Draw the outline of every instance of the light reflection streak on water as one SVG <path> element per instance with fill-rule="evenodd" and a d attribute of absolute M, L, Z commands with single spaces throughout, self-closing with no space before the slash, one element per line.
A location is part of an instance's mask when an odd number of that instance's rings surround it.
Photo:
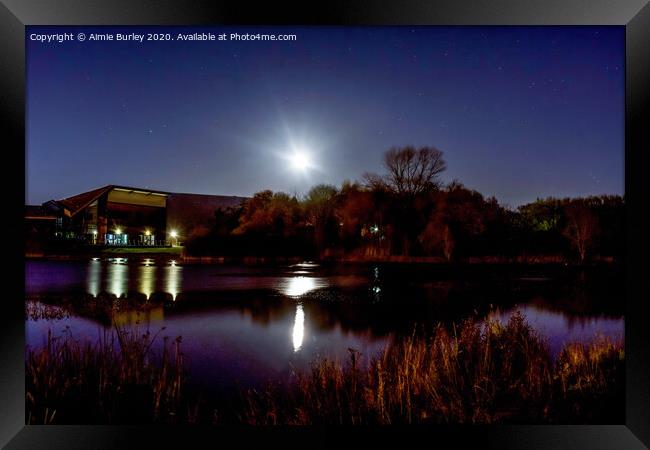
<path fill-rule="evenodd" d="M 299 263 L 293 265 L 292 267 L 310 268 L 314 268 L 319 267 L 319 266 L 320 265 L 310 261 L 307 261 Z"/>
<path fill-rule="evenodd" d="M 128 265 L 124 264 L 118 264 L 114 263 L 109 265 L 107 271 L 108 281 L 108 293 L 116 295 L 118 298 L 127 293 L 128 285 Z"/>
<path fill-rule="evenodd" d="M 94 258 L 90 263 L 87 275 L 87 292 L 95 298 L 99 294 L 101 285 L 101 263 L 98 259 Z"/>
<path fill-rule="evenodd" d="M 304 335 L 304 312 L 302 304 L 298 303 L 296 306 L 296 310 L 293 329 L 292 335 L 294 352 L 298 352 L 302 346 Z"/>
<path fill-rule="evenodd" d="M 175 300 L 181 289 L 182 275 L 182 267 L 175 264 L 171 264 L 170 266 L 165 267 L 166 275 L 165 291 L 172 295 L 173 300 Z"/>
<path fill-rule="evenodd" d="M 155 285 L 155 273 L 156 267 L 148 264 L 139 267 L 139 291 L 144 294 L 148 300 L 154 291 Z"/>
<path fill-rule="evenodd" d="M 286 295 L 292 297 L 299 297 L 303 295 L 312 290 L 316 289 L 315 279 L 301 276 L 293 277 L 288 279 L 281 288 L 281 291 Z"/>

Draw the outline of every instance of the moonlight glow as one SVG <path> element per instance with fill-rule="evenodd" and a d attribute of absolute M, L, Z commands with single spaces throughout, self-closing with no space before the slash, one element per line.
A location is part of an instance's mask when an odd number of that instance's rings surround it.
<path fill-rule="evenodd" d="M 291 297 L 299 297 L 317 288 L 316 284 L 313 278 L 309 278 L 301 276 L 288 279 L 285 285 L 283 290 L 285 294 Z"/>
<path fill-rule="evenodd" d="M 297 352 L 301 349 L 304 337 L 304 314 L 303 307 L 300 303 L 296 307 L 296 311 L 294 325 L 292 333 L 292 338 L 293 342 L 294 352 Z"/>
<path fill-rule="evenodd" d="M 305 153 L 301 152 L 295 152 L 290 158 L 291 166 L 294 170 L 303 172 L 310 168 L 312 164 L 309 158 Z"/>

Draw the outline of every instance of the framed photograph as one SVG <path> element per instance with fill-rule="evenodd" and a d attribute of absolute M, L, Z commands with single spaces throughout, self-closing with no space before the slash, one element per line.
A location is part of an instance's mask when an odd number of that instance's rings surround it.
<path fill-rule="evenodd" d="M 0 391 L 3 422 L 0 441 L 7 449 L 212 447 L 228 438 L 239 446 L 290 445 L 404 445 L 405 439 L 453 447 L 642 449 L 650 446 L 650 354 L 644 286 L 647 249 L 643 153 L 648 147 L 650 8 L 645 0 L 610 2 L 565 1 L 335 2 L 320 6 L 251 5 L 232 2 L 47 2 L 3 0 L 0 14 L 3 49 L 2 106 L 9 129 L 4 154 L 9 205 L 5 276 L 12 293 L 5 300 Z"/>

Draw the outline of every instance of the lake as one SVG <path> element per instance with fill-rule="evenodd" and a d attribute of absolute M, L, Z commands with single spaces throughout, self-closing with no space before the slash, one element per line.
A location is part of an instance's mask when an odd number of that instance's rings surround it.
<path fill-rule="evenodd" d="M 87 261 L 52 261 L 30 260 L 26 262 L 26 311 L 49 310 L 55 314 L 26 314 L 26 344 L 33 347 L 43 346 L 49 331 L 56 336 L 69 333 L 76 339 L 95 339 L 114 324 L 159 333 L 154 347 L 159 350 L 165 335 L 171 339 L 181 336 L 190 385 L 207 393 L 230 389 L 235 386 L 261 386 L 269 381 L 286 379 L 296 370 L 308 369 L 317 358 L 346 359 L 351 348 L 367 356 L 375 355 L 394 337 L 426 332 L 439 323 L 447 325 L 465 318 L 506 320 L 519 309 L 532 326 L 545 337 L 554 356 L 568 342 L 589 342 L 599 335 L 622 340 L 624 333 L 624 275 L 621 268 L 606 266 L 586 269 L 564 266 L 515 266 L 396 264 L 320 264 L 307 261 L 296 264 L 255 265 L 182 265 L 172 259 L 130 257 L 126 258 L 94 258 Z M 109 316 L 96 316 L 82 306 L 97 296 L 112 296 L 116 308 Z"/>

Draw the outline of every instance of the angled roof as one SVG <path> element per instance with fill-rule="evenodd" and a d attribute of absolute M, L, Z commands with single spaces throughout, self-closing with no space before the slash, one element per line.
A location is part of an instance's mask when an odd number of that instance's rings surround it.
<path fill-rule="evenodd" d="M 71 197 L 65 198 L 57 201 L 57 203 L 61 205 L 69 211 L 71 216 L 73 216 L 77 213 L 85 208 L 102 195 L 114 189 L 119 189 L 131 191 L 152 192 L 168 195 L 171 193 L 163 191 L 131 187 L 119 185 L 108 185 L 103 187 L 76 195 Z"/>
<path fill-rule="evenodd" d="M 124 190 L 136 192 L 163 194 L 173 201 L 174 207 L 183 204 L 187 206 L 190 204 L 199 205 L 205 207 L 223 207 L 239 205 L 246 197 L 216 195 L 204 194 L 174 193 L 164 191 L 118 185 L 108 185 L 93 190 L 59 200 L 47 202 L 41 206 L 47 211 L 56 207 L 61 207 L 68 211 L 65 213 L 73 216 L 85 208 L 104 194 L 114 189 Z M 36 209 L 31 208 L 29 212 L 37 213 Z M 47 204 L 52 204 L 50 208 L 46 208 Z"/>
<path fill-rule="evenodd" d="M 57 218 L 57 215 L 44 206 L 40 205 L 25 205 L 25 218 L 30 219 L 53 220 Z"/>
<path fill-rule="evenodd" d="M 168 195 L 172 193 L 171 192 L 154 189 L 144 188 L 134 187 L 119 185 L 110 185 L 111 188 L 116 189 L 131 191 L 140 192 L 151 193 L 155 193 Z"/>
<path fill-rule="evenodd" d="M 115 186 L 109 185 L 104 187 L 59 200 L 57 202 L 69 210 L 71 215 L 74 215 L 105 193 L 113 189 Z"/>

